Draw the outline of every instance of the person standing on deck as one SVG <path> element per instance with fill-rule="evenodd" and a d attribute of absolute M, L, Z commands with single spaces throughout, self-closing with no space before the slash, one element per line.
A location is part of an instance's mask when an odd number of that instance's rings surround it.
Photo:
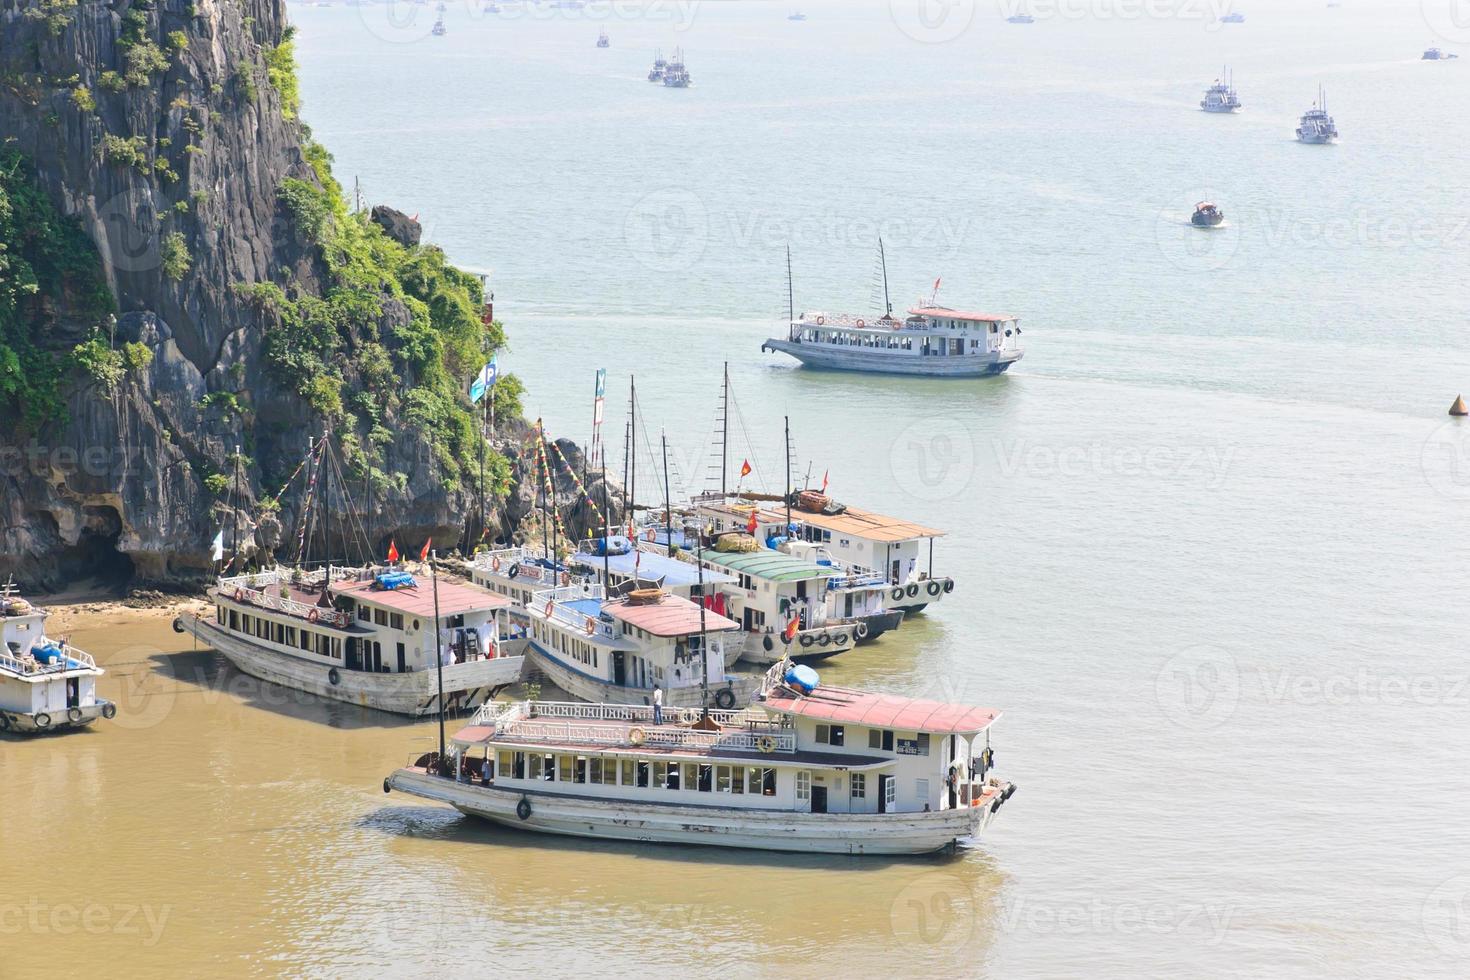
<path fill-rule="evenodd" d="M 662 715 L 663 693 L 661 687 L 656 684 L 652 697 L 654 725 L 662 725 Z"/>

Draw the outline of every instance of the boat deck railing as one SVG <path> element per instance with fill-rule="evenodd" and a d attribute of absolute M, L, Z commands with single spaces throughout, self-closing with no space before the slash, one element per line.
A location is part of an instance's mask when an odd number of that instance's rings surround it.
<path fill-rule="evenodd" d="M 713 749 L 792 753 L 796 751 L 795 731 L 762 711 L 751 709 L 711 710 L 708 715 L 720 728 L 710 731 L 689 727 L 703 715 L 699 709 L 665 709 L 663 725 L 655 725 L 652 706 L 533 701 L 529 702 L 494 702 L 484 705 L 473 718 L 472 725 L 494 725 L 496 737 L 554 743 L 619 746 L 628 745 L 667 748 Z"/>
<path fill-rule="evenodd" d="M 288 586 L 293 582 L 293 572 L 281 570 L 272 570 L 219 579 L 219 588 L 221 592 L 231 596 L 238 601 L 305 619 L 315 612 L 320 622 L 344 628 L 350 625 L 351 619 L 346 613 L 269 592 L 270 586 Z M 323 572 L 307 573 L 294 582 L 305 585 L 318 585 L 323 579 Z M 337 575 L 339 570 L 333 569 L 333 578 L 346 578 L 350 575 Z M 352 573 L 356 570 L 345 570 Z"/>
<path fill-rule="evenodd" d="M 565 586 L 533 592 L 531 606 L 545 614 L 548 603 L 550 607 L 550 620 L 576 629 L 589 635 L 597 635 L 607 639 L 618 639 L 622 634 L 610 624 L 601 620 L 600 615 L 592 616 L 571 606 L 573 601 L 592 600 L 601 604 L 606 597 L 601 583 L 589 581 L 580 584 Z M 590 633 L 586 629 L 589 620 L 593 622 L 594 629 Z"/>
<path fill-rule="evenodd" d="M 524 548 L 517 547 L 476 552 L 472 560 L 472 565 L 479 569 L 498 572 L 529 558 Z"/>
<path fill-rule="evenodd" d="M 22 676 L 37 676 L 49 674 L 60 674 L 70 670 L 87 669 L 96 669 L 96 663 L 92 656 L 84 652 L 65 645 L 62 649 L 62 659 L 56 662 L 44 663 L 30 656 L 17 658 L 7 650 L 0 652 L 0 669 Z M 42 647 L 51 645 L 55 642 L 43 637 L 35 645 Z"/>

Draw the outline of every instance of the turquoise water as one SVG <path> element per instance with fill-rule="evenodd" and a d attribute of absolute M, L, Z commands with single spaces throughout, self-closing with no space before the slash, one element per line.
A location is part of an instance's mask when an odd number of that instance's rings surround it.
<path fill-rule="evenodd" d="M 702 901 L 703 919 L 663 914 L 657 928 L 717 927 L 692 939 L 723 972 L 819 971 L 833 961 L 1013 976 L 1095 973 L 1462 975 L 1470 945 L 1467 633 L 1467 431 L 1443 413 L 1470 380 L 1470 184 L 1470 61 L 1421 63 L 1431 41 L 1470 55 L 1470 38 L 1436 38 L 1419 3 L 1241 3 L 1247 24 L 1214 26 L 1187 16 L 1104 16 L 1139 5 L 1091 3 L 1017 27 L 983 3 L 953 40 L 953 21 L 925 32 L 896 4 L 807 3 L 805 24 L 775 3 L 706 3 L 607 17 L 589 11 L 494 17 L 451 3 L 444 38 L 426 37 L 432 9 L 391 30 L 377 8 L 296 8 L 307 120 L 368 197 L 420 215 L 429 237 L 466 266 L 489 273 L 512 344 L 500 363 L 526 380 L 528 409 L 559 435 L 587 439 L 594 369 L 608 368 L 610 461 L 619 470 L 628 374 L 637 374 L 645 445 L 666 428 L 679 485 L 703 486 L 722 362 L 728 361 L 742 416 L 731 453 L 758 466 L 748 485 L 780 487 L 782 417 L 789 414 L 799 470 L 829 475 L 836 497 L 946 529 L 935 564 L 960 582 L 953 600 L 822 671 L 827 680 L 999 706 L 998 762 L 1021 787 L 979 849 L 952 864 L 761 863 L 699 852 L 639 881 L 656 909 Z M 895 306 L 939 288 L 939 302 L 1021 315 L 1028 355 L 1008 377 L 986 382 L 929 382 L 810 372 L 758 349 L 786 314 L 785 246 L 791 244 L 796 308 L 871 313 L 877 235 L 883 234 Z M 574 901 L 587 931 L 572 936 L 564 919 L 516 921 L 514 950 L 547 966 L 633 973 L 657 960 L 618 886 L 639 851 L 586 848 L 576 888 L 537 881 L 537 902 Z M 1328 148 L 1297 145 L 1292 130 L 1324 84 L 1343 139 Z M 695 87 L 673 92 L 643 80 L 655 48 L 684 47 Z M 459 853 L 454 879 L 470 891 L 516 864 L 495 847 Z M 1204 115 L 1195 105 L 1227 62 L 1246 106 L 1239 116 Z M 1205 198 L 1222 206 L 1227 227 L 1198 233 L 1187 216 Z M 484 911 L 487 949 L 500 919 Z"/>

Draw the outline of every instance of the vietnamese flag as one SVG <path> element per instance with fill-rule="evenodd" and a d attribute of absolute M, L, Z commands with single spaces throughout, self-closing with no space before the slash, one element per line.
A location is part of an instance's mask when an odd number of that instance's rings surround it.
<path fill-rule="evenodd" d="M 821 492 L 825 494 L 827 490 L 828 486 L 828 482 L 829 470 L 824 472 L 822 484 L 822 488 Z"/>
<path fill-rule="evenodd" d="M 747 533 L 753 535 L 755 534 L 758 526 L 756 510 L 752 510 L 746 528 Z"/>
<path fill-rule="evenodd" d="M 420 561 L 426 561 L 429 555 L 432 539 L 425 540 L 420 556 Z"/>
<path fill-rule="evenodd" d="M 390 540 L 390 546 L 387 553 L 387 560 L 390 564 L 398 561 L 400 557 L 398 550 L 396 548 L 396 541 L 391 539 Z"/>
<path fill-rule="evenodd" d="M 742 462 L 742 464 L 739 476 L 743 478 L 751 474 L 752 469 L 748 459 Z"/>
<path fill-rule="evenodd" d="M 791 620 L 782 631 L 782 635 L 784 642 L 788 644 L 792 642 L 799 628 L 800 621 L 799 616 Z"/>

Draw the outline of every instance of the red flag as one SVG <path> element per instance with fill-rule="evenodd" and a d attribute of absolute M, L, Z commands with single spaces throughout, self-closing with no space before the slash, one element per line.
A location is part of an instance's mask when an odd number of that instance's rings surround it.
<path fill-rule="evenodd" d="M 799 628 L 800 621 L 799 616 L 791 620 L 782 631 L 782 636 L 785 643 L 789 644 L 794 638 Z"/>
<path fill-rule="evenodd" d="M 397 562 L 400 557 L 398 550 L 396 548 L 396 541 L 391 539 L 390 540 L 390 546 L 387 553 L 387 561 L 390 563 Z"/>
<path fill-rule="evenodd" d="M 753 509 L 751 512 L 750 517 L 747 523 L 746 528 L 747 533 L 753 535 L 755 534 L 758 526 L 757 517 L 757 511 Z"/>
<path fill-rule="evenodd" d="M 828 487 L 828 481 L 829 471 L 824 471 L 822 486 L 822 493 L 826 494 L 825 493 Z"/>
<path fill-rule="evenodd" d="M 748 460 L 744 460 L 742 464 L 739 476 L 742 478 L 749 475 L 753 471 Z"/>
<path fill-rule="evenodd" d="M 426 561 L 429 555 L 432 539 L 425 540 L 420 556 L 420 561 Z"/>

